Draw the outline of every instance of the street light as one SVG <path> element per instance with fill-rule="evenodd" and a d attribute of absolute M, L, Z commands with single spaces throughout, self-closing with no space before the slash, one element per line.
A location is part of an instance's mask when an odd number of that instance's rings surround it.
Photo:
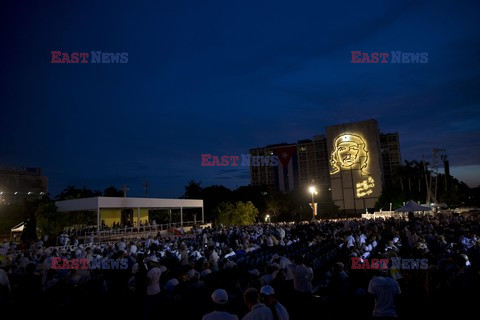
<path fill-rule="evenodd" d="M 268 213 L 265 217 L 265 222 L 270 222 L 270 216 Z"/>
<path fill-rule="evenodd" d="M 310 185 L 309 190 L 312 196 L 312 221 L 315 220 L 315 207 L 314 198 L 314 194 L 317 194 L 316 188 L 313 186 L 311 186 Z"/>

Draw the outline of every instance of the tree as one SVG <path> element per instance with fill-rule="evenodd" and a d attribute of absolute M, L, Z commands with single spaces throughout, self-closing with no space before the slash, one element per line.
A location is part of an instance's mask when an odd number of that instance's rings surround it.
<path fill-rule="evenodd" d="M 242 202 L 250 201 L 254 204 L 256 208 L 258 208 L 259 212 L 265 212 L 267 208 L 266 203 L 266 198 L 270 193 L 268 187 L 264 186 L 254 186 L 251 185 L 247 186 L 241 186 L 232 192 L 232 196 L 234 201 L 244 201 Z"/>
<path fill-rule="evenodd" d="M 56 196 L 56 200 L 64 200 L 77 199 L 84 198 L 97 197 L 102 195 L 103 194 L 99 191 L 93 191 L 85 187 L 81 188 L 81 189 L 74 186 L 67 186 L 60 194 Z"/>
<path fill-rule="evenodd" d="M 111 187 L 108 187 L 104 190 L 103 195 L 105 197 L 122 197 L 124 196 L 124 192 L 123 191 L 118 189 L 114 186 L 109 186 Z"/>
<path fill-rule="evenodd" d="M 37 223 L 39 228 L 43 234 L 47 234 L 52 240 L 61 233 L 65 227 L 71 224 L 72 215 L 62 212 L 58 212 L 54 201 L 47 198 L 43 198 L 37 205 L 35 212 L 35 216 L 37 219 Z"/>
<path fill-rule="evenodd" d="M 185 185 L 185 192 L 183 196 L 180 198 L 189 199 L 202 199 L 202 192 L 201 181 L 197 182 L 193 180 L 192 179 L 186 187 Z"/>
<path fill-rule="evenodd" d="M 230 203 L 223 203 L 219 205 L 218 210 L 219 213 L 218 218 L 218 222 L 223 225 L 228 226 L 240 226 L 249 225 L 255 223 L 258 215 L 258 209 L 254 206 L 252 202 L 243 202 L 239 201 L 234 204 Z"/>
<path fill-rule="evenodd" d="M 204 200 L 205 217 L 207 221 L 212 221 L 217 218 L 215 209 L 219 206 L 220 203 L 233 201 L 232 192 L 231 190 L 223 186 L 215 185 L 211 185 L 213 186 L 206 187 L 202 189 L 200 198 Z"/>
<path fill-rule="evenodd" d="M 266 213 L 272 217 L 272 221 L 275 222 L 279 221 L 279 217 L 281 217 L 281 215 L 286 216 L 290 212 L 289 207 L 290 205 L 288 197 L 284 194 L 280 192 L 276 191 L 271 191 L 266 194 L 266 201 L 265 199 Z M 292 219 L 287 219 L 290 220 Z"/>

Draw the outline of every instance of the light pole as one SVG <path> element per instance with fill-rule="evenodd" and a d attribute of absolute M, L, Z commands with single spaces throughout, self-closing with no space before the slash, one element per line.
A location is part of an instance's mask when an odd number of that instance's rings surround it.
<path fill-rule="evenodd" d="M 270 216 L 268 213 L 265 217 L 265 222 L 270 223 Z"/>
<path fill-rule="evenodd" d="M 389 210 L 391 213 L 392 209 L 392 203 L 390 203 L 390 210 Z"/>
<path fill-rule="evenodd" d="M 315 219 L 315 207 L 314 198 L 314 194 L 317 194 L 316 188 L 314 186 L 310 186 L 309 189 L 310 192 L 312 196 L 312 221 L 316 220 Z"/>

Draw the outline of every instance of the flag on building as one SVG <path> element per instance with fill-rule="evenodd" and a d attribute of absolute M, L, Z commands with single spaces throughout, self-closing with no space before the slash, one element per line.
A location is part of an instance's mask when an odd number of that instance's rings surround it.
<path fill-rule="evenodd" d="M 274 149 L 274 154 L 278 156 L 279 162 L 277 169 L 275 172 L 275 185 L 277 189 L 282 192 L 288 192 L 293 190 L 298 184 L 298 160 L 296 146 L 290 146 L 286 147 L 280 147 Z"/>

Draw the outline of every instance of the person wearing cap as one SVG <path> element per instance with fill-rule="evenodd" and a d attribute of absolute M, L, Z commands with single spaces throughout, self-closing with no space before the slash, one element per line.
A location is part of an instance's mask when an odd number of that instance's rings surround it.
<path fill-rule="evenodd" d="M 246 304 L 250 311 L 241 319 L 244 320 L 274 320 L 273 314 L 269 307 L 262 303 L 260 303 L 260 298 L 258 290 L 254 288 L 248 288 L 244 294 L 244 300 Z"/>
<path fill-rule="evenodd" d="M 146 291 L 147 297 L 146 295 L 144 314 L 146 318 L 158 316 L 159 311 L 158 307 L 160 299 L 160 295 L 161 291 L 160 286 L 160 278 L 163 272 L 164 272 L 168 269 L 163 266 L 159 266 L 159 259 L 154 255 L 148 258 L 148 265 L 149 269 L 146 275 L 147 284 Z"/>
<path fill-rule="evenodd" d="M 214 304 L 214 311 L 210 313 L 206 314 L 202 317 L 202 320 L 238 320 L 238 316 L 234 314 L 229 313 L 226 311 L 226 307 L 228 300 L 228 295 L 226 291 L 222 289 L 217 289 L 212 293 L 211 298 Z"/>
<path fill-rule="evenodd" d="M 289 314 L 286 308 L 276 300 L 275 296 L 275 292 L 272 286 L 267 285 L 262 287 L 261 286 L 260 293 L 261 299 L 262 299 L 266 306 L 270 308 L 272 312 L 274 320 L 289 320 Z"/>

